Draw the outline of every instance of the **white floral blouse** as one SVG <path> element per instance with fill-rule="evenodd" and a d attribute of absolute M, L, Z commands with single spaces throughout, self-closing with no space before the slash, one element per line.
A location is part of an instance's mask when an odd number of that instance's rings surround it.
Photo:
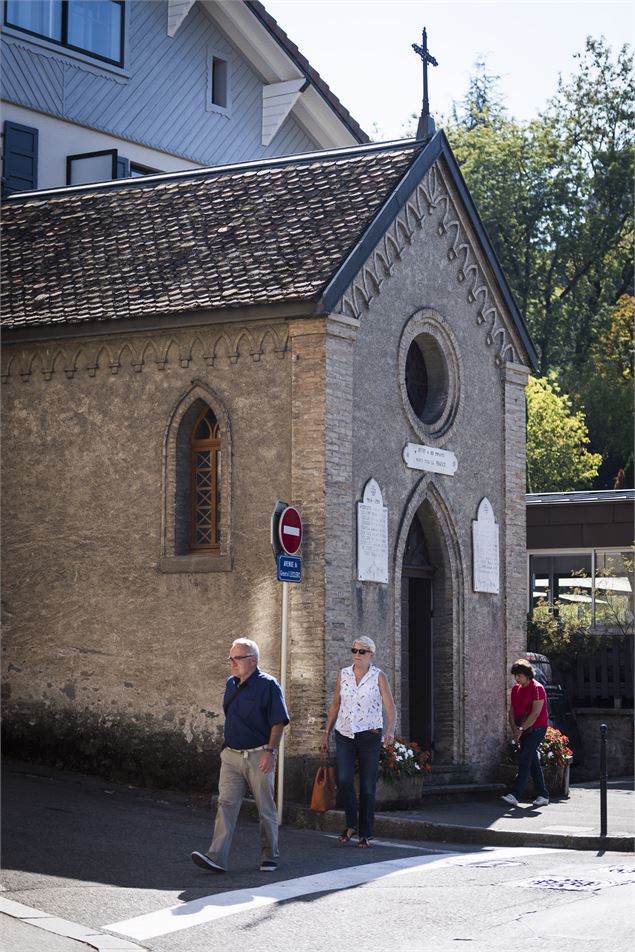
<path fill-rule="evenodd" d="M 370 730 L 383 728 L 383 717 L 382 700 L 378 682 L 378 678 L 381 670 L 372 664 L 358 685 L 352 665 L 341 670 L 340 695 L 340 707 L 335 725 L 335 729 L 344 736 L 353 738 L 355 733 Z"/>

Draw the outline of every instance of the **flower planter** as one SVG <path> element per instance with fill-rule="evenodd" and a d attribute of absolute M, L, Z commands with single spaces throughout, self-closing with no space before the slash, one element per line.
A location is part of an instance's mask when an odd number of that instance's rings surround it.
<path fill-rule="evenodd" d="M 543 766 L 543 773 L 547 789 L 551 799 L 565 799 L 569 797 L 569 787 L 570 763 L 564 767 L 552 766 Z M 509 764 L 504 764 L 499 767 L 498 775 L 500 782 L 506 783 L 509 789 L 513 787 L 517 774 L 517 767 Z M 530 777 L 522 795 L 522 799 L 532 799 L 537 795 Z"/>
<path fill-rule="evenodd" d="M 425 776 L 407 776 L 398 779 L 389 781 L 379 778 L 377 783 L 376 796 L 376 809 L 406 809 L 420 806 Z"/>

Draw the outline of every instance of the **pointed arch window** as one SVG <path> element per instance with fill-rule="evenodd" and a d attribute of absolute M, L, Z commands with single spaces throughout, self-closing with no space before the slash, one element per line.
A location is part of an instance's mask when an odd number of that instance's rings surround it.
<path fill-rule="evenodd" d="M 191 492 L 190 523 L 190 546 L 193 551 L 218 551 L 220 547 L 221 503 L 221 448 L 220 427 L 214 414 L 208 406 L 203 406 L 195 420 L 192 430 L 191 445 Z"/>

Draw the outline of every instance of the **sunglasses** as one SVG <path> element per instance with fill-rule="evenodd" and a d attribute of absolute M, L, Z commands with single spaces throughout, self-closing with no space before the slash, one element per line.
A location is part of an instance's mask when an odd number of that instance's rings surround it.
<path fill-rule="evenodd" d="M 228 662 L 237 663 L 237 662 L 253 656 L 254 655 L 246 655 L 242 656 L 230 656 L 226 659 Z"/>
<path fill-rule="evenodd" d="M 370 649 L 361 648 L 363 649 L 356 648 L 352 647 L 350 651 L 354 654 L 366 655 L 368 653 L 372 653 Z"/>

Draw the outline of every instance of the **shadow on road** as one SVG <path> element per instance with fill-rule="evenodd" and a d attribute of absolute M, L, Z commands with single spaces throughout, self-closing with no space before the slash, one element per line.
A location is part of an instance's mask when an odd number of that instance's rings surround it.
<path fill-rule="evenodd" d="M 193 865 L 190 857 L 191 851 L 208 849 L 214 817 L 202 798 L 191 800 L 185 795 L 133 788 L 92 777 L 11 761 L 5 762 L 2 776 L 3 798 L 3 844 L 2 863 L 6 889 L 25 889 L 25 874 L 104 884 L 133 889 L 180 891 L 179 898 L 187 901 L 218 892 L 261 886 L 281 880 L 408 855 L 404 848 L 375 846 L 368 851 L 338 844 L 336 838 L 313 832 L 282 827 L 280 836 L 282 858 L 276 874 L 259 872 L 259 834 L 256 822 L 240 818 L 232 854 L 232 868 L 227 874 L 210 874 Z"/>

